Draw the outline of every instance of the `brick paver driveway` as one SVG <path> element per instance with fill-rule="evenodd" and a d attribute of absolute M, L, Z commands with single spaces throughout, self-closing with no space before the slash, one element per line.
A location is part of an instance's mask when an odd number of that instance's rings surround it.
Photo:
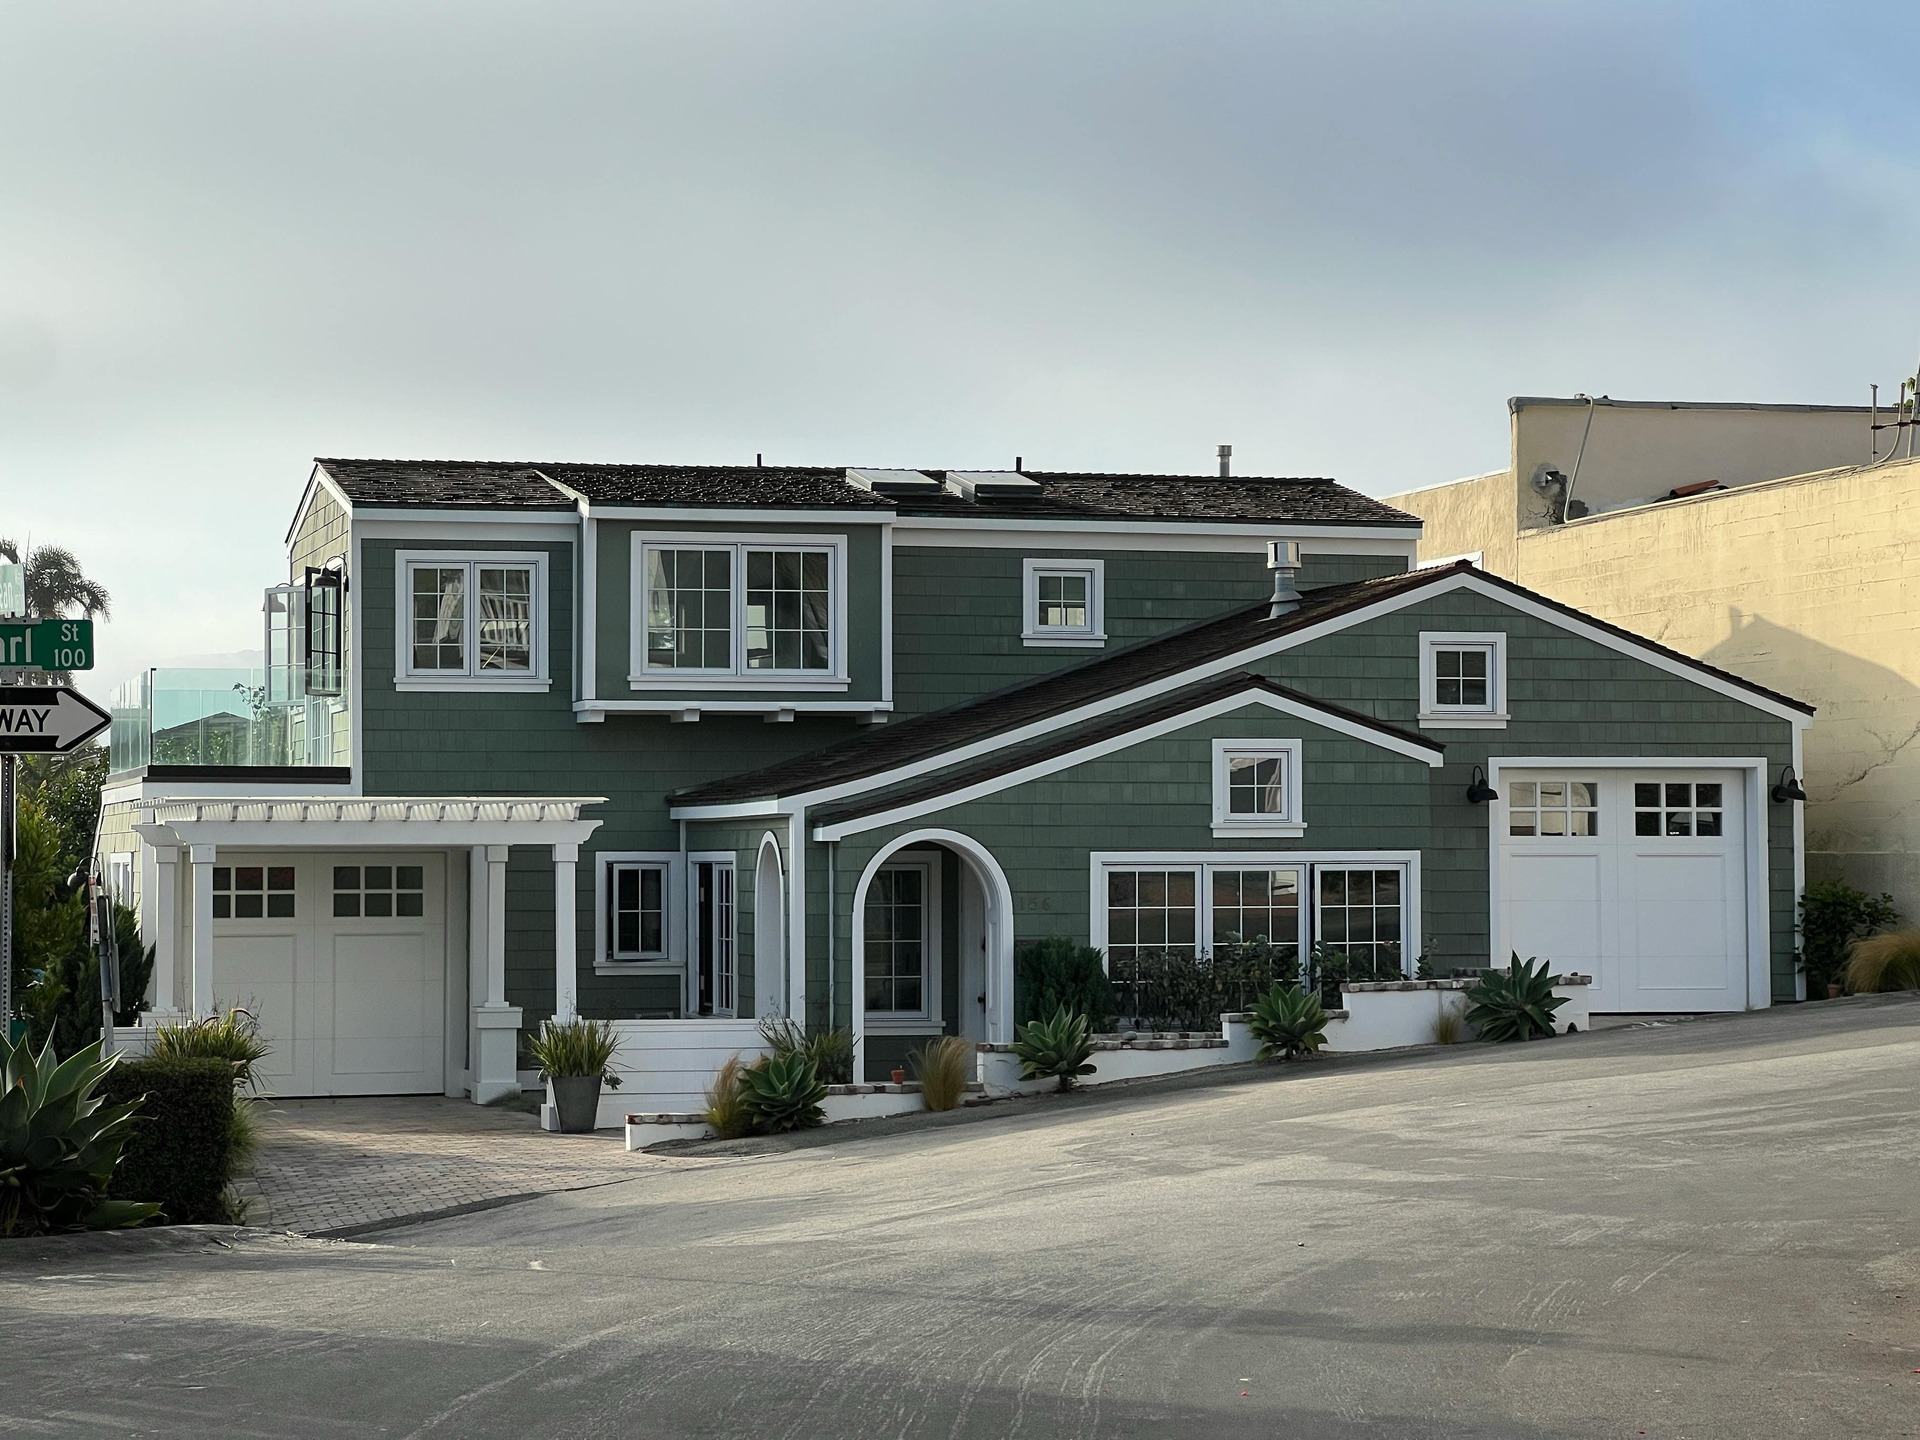
<path fill-rule="evenodd" d="M 618 1131 L 566 1137 L 540 1130 L 533 1115 L 434 1096 L 283 1100 L 256 1102 L 262 1125 L 262 1143 L 251 1172 L 236 1186 L 249 1203 L 247 1222 L 313 1235 L 356 1233 L 394 1220 L 538 1194 L 586 1188 L 634 1178 L 647 1162 L 626 1152 Z"/>

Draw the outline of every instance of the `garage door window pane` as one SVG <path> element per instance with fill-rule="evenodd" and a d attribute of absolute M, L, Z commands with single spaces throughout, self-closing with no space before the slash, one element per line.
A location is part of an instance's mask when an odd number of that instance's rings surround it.
<path fill-rule="evenodd" d="M 268 867 L 266 871 L 267 892 L 266 897 L 267 916 L 271 918 L 292 918 L 295 914 L 294 867 Z"/>
<path fill-rule="evenodd" d="M 1588 837 L 1599 834 L 1598 816 L 1599 790 L 1597 782 L 1569 779 L 1514 781 L 1509 786 L 1509 832 L 1511 836 Z"/>
<path fill-rule="evenodd" d="M 360 883 L 359 867 L 337 866 L 333 870 L 333 894 L 332 914 L 336 917 L 355 917 L 361 914 L 359 889 Z"/>
<path fill-rule="evenodd" d="M 1721 783 L 1671 782 L 1660 783 L 1642 782 L 1635 785 L 1635 832 L 1636 836 L 1717 837 L 1724 834 L 1724 789 Z"/>

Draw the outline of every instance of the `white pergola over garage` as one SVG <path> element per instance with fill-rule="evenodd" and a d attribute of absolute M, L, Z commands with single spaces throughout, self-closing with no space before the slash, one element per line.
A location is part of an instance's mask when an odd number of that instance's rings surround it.
<path fill-rule="evenodd" d="M 141 923 L 156 945 L 152 1023 L 212 1013 L 216 1000 L 215 864 L 272 865 L 274 856 L 311 854 L 346 866 L 359 857 L 468 856 L 465 923 L 449 902 L 454 875 L 431 872 L 417 925 L 428 937 L 466 934 L 468 1030 L 465 1065 L 447 1061 L 445 1088 L 464 1070 L 466 1091 L 480 1104 L 517 1089 L 516 1042 L 522 1011 L 506 1001 L 506 871 L 510 846 L 549 846 L 554 864 L 554 956 L 557 1008 L 562 1018 L 573 1015 L 576 983 L 576 868 L 580 847 L 602 823 L 580 815 L 600 797 L 458 798 L 277 798 L 167 801 L 144 807 L 135 829 L 154 854 L 152 904 Z M 314 985 L 325 983 L 333 1008 L 365 1014 L 384 1002 L 368 988 L 380 967 L 312 959 L 307 974 L 296 976 L 299 948 L 284 939 L 285 990 L 289 1018 L 296 1003 L 312 1014 Z M 334 920 L 318 899 L 328 882 L 316 880 L 314 894 L 301 901 L 302 921 L 313 931 L 350 939 L 355 921 Z M 245 939 L 275 939 L 271 917 L 243 922 L 226 916 L 220 945 L 242 955 Z M 343 1085 L 328 1081 L 338 1067 L 303 1061 L 287 1093 L 341 1093 Z M 382 1065 L 361 1065 L 367 1088 L 382 1085 Z M 291 1056 L 309 1021 L 285 1022 L 305 1026 L 282 1038 Z M 443 996 L 449 966 L 441 965 L 430 977 Z M 439 1015 L 427 1019 L 435 1036 L 447 1029 Z"/>

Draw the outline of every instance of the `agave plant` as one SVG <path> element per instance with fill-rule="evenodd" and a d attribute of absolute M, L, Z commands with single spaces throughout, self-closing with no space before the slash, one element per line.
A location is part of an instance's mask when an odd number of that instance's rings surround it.
<path fill-rule="evenodd" d="M 755 1130 L 765 1133 L 780 1133 L 818 1126 L 825 1120 L 822 1104 L 828 1092 L 811 1059 L 802 1052 L 766 1056 L 740 1071 L 741 1100 Z"/>
<path fill-rule="evenodd" d="M 33 1235 L 72 1230 L 124 1228 L 137 1225 L 159 1213 L 159 1205 L 106 1199 L 108 1185 L 139 1104 L 138 1100 L 110 1107 L 94 1092 L 115 1061 L 102 1057 L 98 1042 L 83 1048 L 63 1062 L 56 1061 L 50 1041 L 36 1056 L 24 1040 L 15 1045 L 0 1034 L 0 1229 L 0 1236 Z"/>
<path fill-rule="evenodd" d="M 1019 1028 L 1012 1049 L 1021 1064 L 1022 1079 L 1057 1078 L 1059 1091 L 1069 1091 L 1078 1076 L 1094 1073 L 1096 1067 L 1087 1061 L 1093 1050 L 1089 1020 L 1086 1015 L 1070 1012 L 1062 1005 L 1048 1019 L 1036 1019 Z"/>
<path fill-rule="evenodd" d="M 1507 971 L 1486 970 L 1478 983 L 1465 992 L 1469 1005 L 1464 1019 L 1477 1030 L 1481 1039 L 1494 1042 L 1523 1041 L 1554 1034 L 1553 1012 L 1568 1001 L 1564 998 L 1552 994 L 1559 977 L 1548 974 L 1547 962 L 1534 958 L 1523 962 L 1514 951 Z"/>
<path fill-rule="evenodd" d="M 1297 1055 L 1312 1053 L 1325 1043 L 1324 1027 L 1327 1017 L 1319 996 L 1292 983 L 1278 983 L 1257 998 L 1250 1014 L 1249 1027 L 1253 1037 L 1260 1042 L 1259 1058 L 1266 1061 L 1277 1057 L 1285 1062 Z"/>

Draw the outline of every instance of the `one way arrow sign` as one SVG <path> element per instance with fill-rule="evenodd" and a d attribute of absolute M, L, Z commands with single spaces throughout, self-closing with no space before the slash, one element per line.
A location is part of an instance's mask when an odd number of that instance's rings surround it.
<path fill-rule="evenodd" d="M 0 686 L 0 753 L 70 752 L 107 727 L 111 716 L 87 698 L 66 687 L 34 686 Z"/>

